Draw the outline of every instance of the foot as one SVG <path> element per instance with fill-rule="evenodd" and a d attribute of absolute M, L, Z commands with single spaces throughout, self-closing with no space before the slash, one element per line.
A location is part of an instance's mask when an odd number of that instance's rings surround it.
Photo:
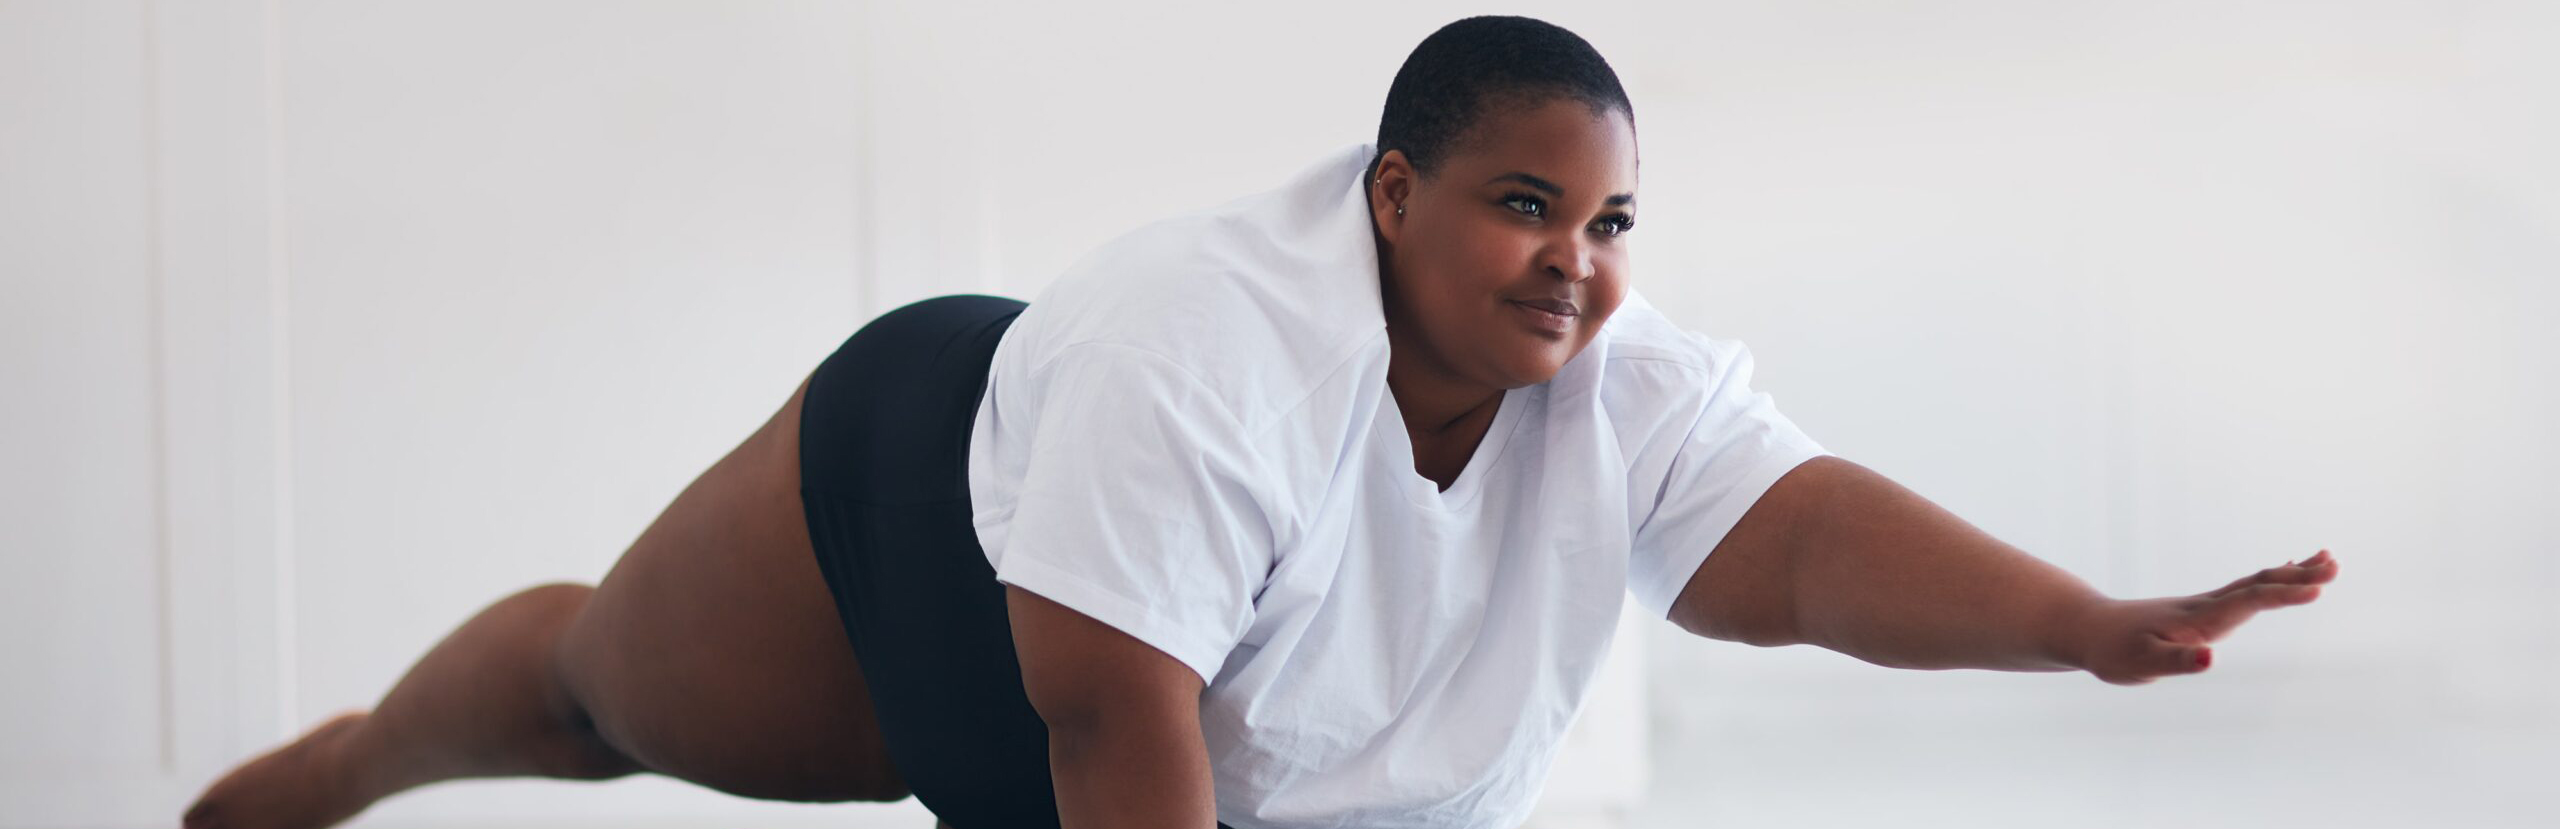
<path fill-rule="evenodd" d="M 370 715 L 364 710 L 342 713 L 313 728 L 295 741 L 235 768 L 206 790 L 183 814 L 183 829 L 319 829 L 342 822 L 370 805 L 376 798 L 346 784 L 352 778 L 342 760 L 347 740 Z"/>

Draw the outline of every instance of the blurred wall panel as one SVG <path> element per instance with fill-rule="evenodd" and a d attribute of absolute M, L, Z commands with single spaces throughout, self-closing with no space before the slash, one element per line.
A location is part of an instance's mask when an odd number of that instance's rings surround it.
<path fill-rule="evenodd" d="M 164 774 L 172 758 L 167 624 L 161 613 L 168 564 L 160 481 L 158 372 L 150 157 L 152 94 L 143 3 L 46 3 L 0 5 L 0 195 L 0 387 L 0 550 L 0 665 L 13 666 L 0 681 L 0 797 L 28 809 L 0 808 L 0 822 L 79 815 L 47 792 L 69 790 L 96 796 Z"/>

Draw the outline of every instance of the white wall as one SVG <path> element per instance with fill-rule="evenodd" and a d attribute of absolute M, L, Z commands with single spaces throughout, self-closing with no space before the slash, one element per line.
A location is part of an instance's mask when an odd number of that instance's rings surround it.
<path fill-rule="evenodd" d="M 2187 594 L 2328 546 L 2345 572 L 2318 605 L 2263 615 L 2221 645 L 2211 674 L 2126 690 L 2080 676 L 1888 671 L 1815 648 L 1750 649 L 1649 626 L 1598 719 L 1557 783 L 1602 807 L 1652 780 L 1639 824 L 2029 823 L 2017 801 L 2081 822 L 2140 824 L 2169 789 L 2228 826 L 2466 816 L 2472 826 L 2548 821 L 2517 769 L 2559 758 L 2560 618 L 2544 598 L 2560 581 L 2543 520 L 2560 491 L 2560 339 L 2541 323 L 2560 311 L 2560 76 L 2560 13 L 2537 3 L 1723 3 L 1586 6 L 1307 3 L 1259 17 L 1183 4 L 15 2 L 0 12 L 0 526 L 0 826 L 161 825 L 212 773 L 337 708 L 369 704 L 434 640 L 490 598 L 543 579 L 593 580 L 676 490 L 765 417 L 813 363 L 869 314 L 937 292 L 1030 295 L 1091 244 L 1145 220 L 1256 190 L 1331 148 L 1371 137 L 1387 80 L 1415 40 L 1457 15 L 1522 10 L 1576 29 L 1613 60 L 1635 99 L 1644 157 L 1638 283 L 1678 321 L 1753 344 L 1763 386 L 1818 439 L 2121 597 Z M 911 807 L 754 804 L 645 778 L 600 785 L 471 782 L 388 800 L 361 825 L 674 819 L 916 823 Z M 2406 778 L 2394 785 L 2256 778 L 2195 756 L 2201 743 L 2220 756 Z M 1645 744 L 1627 713 L 1651 696 L 1654 765 L 1606 748 Z M 1950 763 L 1945 745 L 2020 745 Z M 2320 792 L 2310 805 L 2267 794 L 2277 784 Z"/>

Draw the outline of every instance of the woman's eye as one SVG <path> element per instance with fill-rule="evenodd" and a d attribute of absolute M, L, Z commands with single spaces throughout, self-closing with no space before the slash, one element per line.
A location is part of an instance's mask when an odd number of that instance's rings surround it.
<path fill-rule="evenodd" d="M 1517 211 L 1533 217 L 1543 217 L 1543 202 L 1535 197 L 1518 194 L 1508 196 L 1504 200 L 1504 204 L 1511 206 Z"/>
<path fill-rule="evenodd" d="M 1622 215 L 1615 215 L 1603 219 L 1599 225 L 1603 230 L 1604 234 L 1613 237 L 1625 234 L 1633 229 L 1634 224 L 1633 218 Z"/>

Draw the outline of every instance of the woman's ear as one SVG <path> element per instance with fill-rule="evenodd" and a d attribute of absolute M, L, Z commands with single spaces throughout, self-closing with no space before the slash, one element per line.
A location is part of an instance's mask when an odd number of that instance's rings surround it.
<path fill-rule="evenodd" d="M 1388 150 L 1379 160 L 1370 185 L 1370 205 L 1375 223 L 1382 237 L 1391 244 L 1399 240 L 1404 217 L 1409 211 L 1408 203 L 1415 187 L 1415 170 L 1402 150 Z"/>

